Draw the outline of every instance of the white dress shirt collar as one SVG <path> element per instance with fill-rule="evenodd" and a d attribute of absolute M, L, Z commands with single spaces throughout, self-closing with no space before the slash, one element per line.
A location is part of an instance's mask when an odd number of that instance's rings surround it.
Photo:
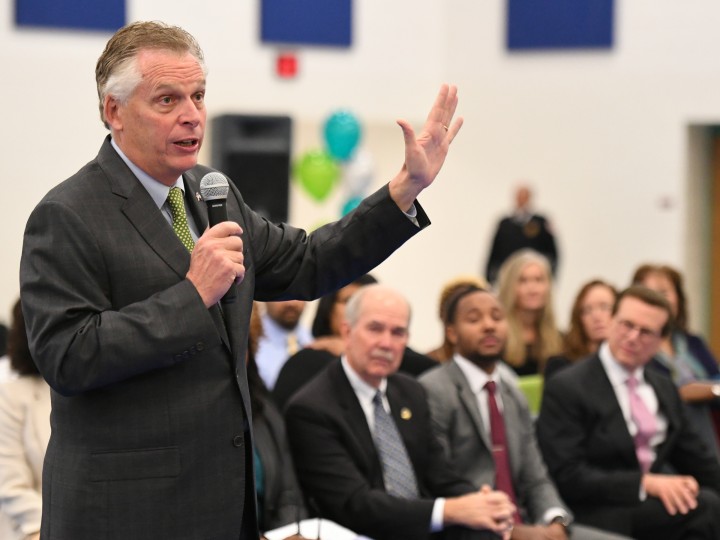
<path fill-rule="evenodd" d="M 169 193 L 170 187 L 163 184 L 146 173 L 131 161 L 122 151 L 113 139 L 111 139 L 111 144 L 121 158 L 131 170 L 152 198 L 158 208 L 162 208 L 166 202 Z M 178 187 L 184 191 L 184 185 L 182 176 L 180 176 L 173 187 Z"/>

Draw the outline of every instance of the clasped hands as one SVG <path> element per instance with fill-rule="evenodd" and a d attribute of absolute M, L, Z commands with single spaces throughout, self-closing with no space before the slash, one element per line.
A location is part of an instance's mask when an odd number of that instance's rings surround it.
<path fill-rule="evenodd" d="M 462 496 L 446 499 L 444 511 L 444 524 L 449 525 L 459 525 L 478 530 L 491 530 L 505 540 L 509 540 L 513 529 L 515 507 L 506 494 L 499 491 L 493 491 L 489 486 L 485 485 L 479 490 Z"/>

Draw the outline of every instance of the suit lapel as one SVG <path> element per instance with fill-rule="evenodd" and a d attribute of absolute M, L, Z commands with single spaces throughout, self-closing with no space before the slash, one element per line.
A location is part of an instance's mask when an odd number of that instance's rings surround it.
<path fill-rule="evenodd" d="M 492 455 L 492 444 L 489 437 L 489 426 L 485 427 L 480 413 L 477 401 L 477 397 L 472 390 L 465 376 L 460 368 L 455 361 L 451 361 L 446 367 L 449 378 L 457 390 L 459 400 L 471 420 L 475 430 L 485 446 L 489 454 Z"/>
<path fill-rule="evenodd" d="M 337 361 L 328 368 L 331 381 L 348 427 L 352 436 L 357 442 L 360 448 L 357 457 L 362 462 L 366 463 L 367 469 L 380 476 L 375 479 L 382 482 L 382 471 L 379 458 L 365 414 L 351 385 L 344 372 L 341 361 Z"/>
<path fill-rule="evenodd" d="M 113 148 L 108 135 L 98 155 L 98 162 L 100 166 L 106 173 L 112 192 L 125 200 L 121 207 L 122 211 L 132 225 L 146 242 L 171 269 L 181 277 L 185 276 L 189 267 L 190 255 L 177 239 L 174 232 L 165 219 L 146 190 Z"/>
<path fill-rule="evenodd" d="M 637 463 L 634 442 L 628 430 L 626 421 L 617 399 L 615 392 L 598 355 L 595 355 L 588 360 L 588 376 L 584 385 L 590 403 L 594 403 L 598 409 L 600 426 L 605 432 L 607 441 L 617 446 L 626 460 L 630 463 Z"/>
<path fill-rule="evenodd" d="M 514 484 L 517 484 L 516 480 L 519 476 L 520 472 L 520 465 L 523 461 L 522 453 L 525 449 L 521 447 L 522 442 L 520 437 L 521 433 L 520 427 L 522 423 L 521 417 L 520 404 L 510 388 L 510 384 L 507 380 L 503 379 L 500 385 L 500 391 L 503 407 L 502 413 L 505 426 L 507 444 L 512 476 Z"/>
<path fill-rule="evenodd" d="M 412 439 L 411 434 L 412 426 L 411 421 L 414 413 L 412 405 L 405 400 L 400 396 L 392 376 L 388 377 L 388 384 L 386 394 L 390 407 L 392 416 L 407 450 L 409 456 L 412 456 L 412 451 L 409 443 Z"/>
<path fill-rule="evenodd" d="M 667 420 L 668 424 L 665 439 L 657 450 L 656 460 L 652 468 L 654 471 L 656 463 L 661 464 L 666 461 L 668 449 L 672 447 L 672 444 L 668 444 L 680 430 L 682 421 L 677 408 L 672 406 L 674 400 L 672 395 L 669 392 L 673 387 L 661 383 L 661 378 L 665 376 L 646 367 L 644 371 L 644 376 L 647 382 L 653 389 L 657 397 L 659 409 Z"/>

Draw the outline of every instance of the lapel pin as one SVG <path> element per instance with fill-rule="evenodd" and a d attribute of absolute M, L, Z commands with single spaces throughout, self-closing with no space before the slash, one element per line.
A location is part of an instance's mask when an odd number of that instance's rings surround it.
<path fill-rule="evenodd" d="M 405 407 L 403 407 L 400 412 L 400 417 L 404 420 L 408 420 L 412 418 L 412 414 L 411 410 Z"/>
<path fill-rule="evenodd" d="M 202 200 L 202 198 L 199 192 L 197 192 L 196 191 L 195 196 L 198 202 L 201 202 Z"/>

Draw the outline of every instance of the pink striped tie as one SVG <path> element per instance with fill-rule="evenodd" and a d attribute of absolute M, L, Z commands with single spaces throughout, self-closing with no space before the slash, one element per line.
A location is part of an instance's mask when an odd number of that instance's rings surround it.
<path fill-rule="evenodd" d="M 650 442 L 657 430 L 657 424 L 655 416 L 649 411 L 646 405 L 637 393 L 637 388 L 638 382 L 633 374 L 627 380 L 631 416 L 637 430 L 634 439 L 637 458 L 641 468 L 644 473 L 648 472 L 653 460 L 653 455 Z"/>

